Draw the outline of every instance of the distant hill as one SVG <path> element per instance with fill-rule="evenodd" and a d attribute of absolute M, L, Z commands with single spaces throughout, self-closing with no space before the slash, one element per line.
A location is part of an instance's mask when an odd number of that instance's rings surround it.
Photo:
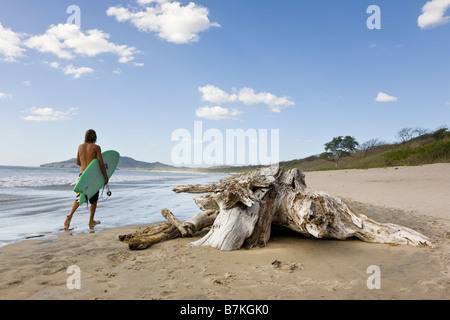
<path fill-rule="evenodd" d="M 158 162 L 149 163 L 149 162 L 138 161 L 134 159 L 129 157 L 121 156 L 119 159 L 118 168 L 121 169 L 181 169 L 181 168 L 173 166 Z M 59 162 L 54 162 L 40 165 L 40 167 L 45 167 L 68 168 L 77 168 L 76 161 L 76 157 L 68 160 Z"/>
<path fill-rule="evenodd" d="M 119 160 L 118 167 L 124 169 L 124 168 L 131 169 L 178 169 L 178 167 L 173 166 L 158 162 L 154 162 L 150 163 L 141 161 L 138 161 L 134 159 L 129 157 L 121 156 Z"/>
<path fill-rule="evenodd" d="M 64 168 L 74 168 L 78 167 L 76 164 L 76 158 L 73 158 L 68 160 L 59 162 L 54 162 L 40 165 L 40 167 L 47 167 Z"/>

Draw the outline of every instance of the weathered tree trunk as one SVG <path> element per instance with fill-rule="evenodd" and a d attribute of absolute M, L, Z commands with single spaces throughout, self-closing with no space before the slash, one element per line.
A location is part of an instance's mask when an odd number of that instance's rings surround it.
<path fill-rule="evenodd" d="M 179 221 L 169 210 L 163 208 L 162 213 L 171 224 L 155 234 L 155 229 L 141 235 L 133 235 L 129 241 L 133 248 L 141 249 L 157 242 L 179 236 L 191 236 L 202 229 L 211 226 L 209 232 L 199 240 L 191 243 L 192 246 L 209 246 L 222 250 L 235 250 L 243 247 L 248 249 L 258 246 L 264 246 L 269 241 L 272 223 L 287 227 L 308 237 L 318 238 L 341 239 L 356 237 L 367 242 L 402 244 L 418 246 L 433 246 L 428 238 L 414 230 L 393 224 L 380 224 L 361 214 L 354 213 L 342 200 L 322 192 L 312 191 L 306 186 L 303 173 L 297 169 L 286 171 L 273 166 L 222 179 L 218 183 L 206 185 L 182 185 L 174 188 L 174 192 L 207 193 L 194 199 L 196 203 L 203 212 L 184 222 Z M 139 241 L 144 242 L 142 246 L 136 245 Z"/>
<path fill-rule="evenodd" d="M 128 243 L 130 250 L 142 250 L 147 248 L 156 243 L 180 237 L 189 237 L 201 230 L 212 225 L 217 216 L 218 212 L 217 210 L 207 210 L 183 222 L 179 221 L 168 209 L 165 208 L 161 210 L 162 215 L 170 222 L 166 222 L 153 224 L 142 231 L 123 235 L 119 235 L 119 240 Z"/>
<path fill-rule="evenodd" d="M 141 232 L 137 232 L 129 234 L 123 235 L 119 235 L 119 240 L 126 242 L 131 250 L 142 250 L 147 248 L 156 243 L 163 241 L 172 239 L 181 236 L 180 231 L 176 227 L 169 223 L 158 223 L 150 226 Z"/>

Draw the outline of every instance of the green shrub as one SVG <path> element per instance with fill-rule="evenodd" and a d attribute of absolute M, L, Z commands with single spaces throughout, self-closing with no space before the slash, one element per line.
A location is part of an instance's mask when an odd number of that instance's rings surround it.
<path fill-rule="evenodd" d="M 410 165 L 430 163 L 439 162 L 439 161 L 448 162 L 450 159 L 450 138 L 445 139 L 441 140 L 430 143 L 417 148 L 412 148 L 408 145 L 392 150 L 388 151 L 383 154 L 384 160 L 386 165 Z"/>

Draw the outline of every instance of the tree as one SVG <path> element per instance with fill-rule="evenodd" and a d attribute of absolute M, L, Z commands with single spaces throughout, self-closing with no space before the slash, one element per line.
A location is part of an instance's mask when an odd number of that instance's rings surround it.
<path fill-rule="evenodd" d="M 378 146 L 385 144 L 385 142 L 376 138 L 374 139 L 372 139 L 365 142 L 360 145 L 360 150 L 363 150 L 364 152 L 364 157 L 366 157 L 368 151 Z"/>
<path fill-rule="evenodd" d="M 408 141 L 413 138 L 414 133 L 414 129 L 412 128 L 403 128 L 398 132 L 396 136 L 400 139 L 402 143 L 404 143 Z"/>
<path fill-rule="evenodd" d="M 440 140 L 444 138 L 445 138 L 448 129 L 447 127 L 443 127 L 434 131 L 432 135 L 436 141 Z"/>
<path fill-rule="evenodd" d="M 417 136 L 418 137 L 429 133 L 429 130 L 422 128 L 418 127 L 413 130 L 413 134 Z"/>
<path fill-rule="evenodd" d="M 334 137 L 332 141 L 324 144 L 326 152 L 322 153 L 319 157 L 329 160 L 334 161 L 338 168 L 339 159 L 343 157 L 348 156 L 355 151 L 359 144 L 354 137 L 348 136 L 343 137 L 342 135 L 338 137 Z"/>

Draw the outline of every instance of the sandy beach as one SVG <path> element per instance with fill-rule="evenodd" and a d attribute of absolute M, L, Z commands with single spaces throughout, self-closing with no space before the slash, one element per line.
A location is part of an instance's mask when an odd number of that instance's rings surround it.
<path fill-rule="evenodd" d="M 435 164 L 415 167 L 407 167 L 314 172 L 306 173 L 306 183 L 311 189 L 320 190 L 341 198 L 354 210 L 380 222 L 390 222 L 411 228 L 430 237 L 436 247 L 430 248 L 367 243 L 357 240 L 344 241 L 311 239 L 275 227 L 267 247 L 227 252 L 205 247 L 193 248 L 188 244 L 201 236 L 171 240 L 142 251 L 130 251 L 127 245 L 118 240 L 118 235 L 135 231 L 146 226 L 130 226 L 108 229 L 92 233 L 59 232 L 56 239 L 38 239 L 24 241 L 0 248 L 0 299 L 105 299 L 210 300 L 215 299 L 236 300 L 369 299 L 450 299 L 450 164 Z M 72 274 L 66 272 L 71 265 L 80 269 L 80 288 L 69 289 L 67 283 Z M 373 275 L 371 265 L 379 268 L 379 288 L 369 288 L 368 280 Z"/>

